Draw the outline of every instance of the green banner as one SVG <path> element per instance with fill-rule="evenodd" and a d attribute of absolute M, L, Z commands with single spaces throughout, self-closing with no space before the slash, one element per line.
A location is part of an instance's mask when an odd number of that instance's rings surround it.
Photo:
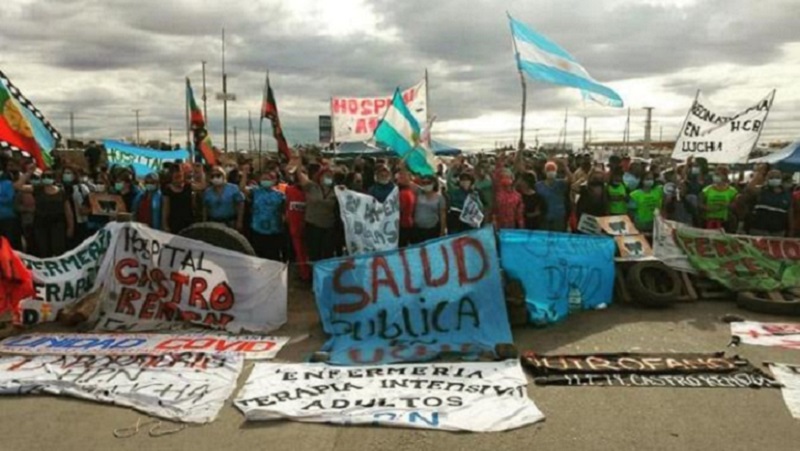
<path fill-rule="evenodd" d="M 706 231 L 701 231 L 687 227 L 678 227 L 675 232 L 676 243 L 684 251 L 690 262 L 698 271 L 733 291 L 771 291 L 800 286 L 800 262 L 770 258 L 753 245 L 736 237 L 722 233 L 710 234 Z"/>

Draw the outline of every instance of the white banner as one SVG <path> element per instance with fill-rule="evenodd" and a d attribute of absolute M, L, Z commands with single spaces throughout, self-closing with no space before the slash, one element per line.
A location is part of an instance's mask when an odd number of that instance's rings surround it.
<path fill-rule="evenodd" d="M 764 323 L 748 321 L 731 323 L 731 332 L 732 336 L 738 337 L 742 343 L 751 345 L 768 346 L 772 346 L 800 350 L 800 323 Z"/>
<path fill-rule="evenodd" d="M 697 273 L 685 254 L 675 241 L 675 230 L 680 224 L 673 221 L 663 219 L 660 214 L 656 214 L 653 229 L 653 253 L 656 259 L 657 259 L 674 270 L 693 274 Z"/>
<path fill-rule="evenodd" d="M 770 363 L 769 367 L 776 380 L 784 386 L 781 389 L 785 404 L 792 415 L 795 419 L 800 419 L 800 365 L 779 363 Z"/>
<path fill-rule="evenodd" d="M 334 139 L 336 143 L 351 142 L 363 142 L 372 138 L 374 131 L 392 100 L 391 95 L 384 97 L 358 98 L 354 97 L 332 97 L 331 102 L 331 109 Z M 425 79 L 402 93 L 403 98 L 411 113 L 419 123 L 422 128 L 427 121 L 427 88 Z"/>
<path fill-rule="evenodd" d="M 382 204 L 372 196 L 337 187 L 335 191 L 340 206 L 341 216 L 344 226 L 347 248 L 350 255 L 364 254 L 387 250 L 397 249 L 399 236 L 399 192 L 397 186 Z"/>
<path fill-rule="evenodd" d="M 177 422 L 206 423 L 213 421 L 234 390 L 243 365 L 243 358 L 233 355 L 225 356 L 185 353 L 154 356 L 20 356 L 0 357 L 0 394 L 14 395 L 43 393 L 69 396 L 133 408 L 144 413 Z"/>
<path fill-rule="evenodd" d="M 479 228 L 483 222 L 484 216 L 480 202 L 478 200 L 476 195 L 470 193 L 465 200 L 461 214 L 459 218 L 462 222 L 474 228 Z"/>
<path fill-rule="evenodd" d="M 718 114 L 699 94 L 688 114 L 683 127 L 680 131 L 672 156 L 674 160 L 686 161 L 690 156 L 706 158 L 708 162 L 714 164 L 725 163 L 729 164 L 738 163 L 746 163 L 750 153 L 755 147 L 766 120 L 774 98 L 775 91 L 772 92 L 756 104 L 733 116 L 728 117 Z"/>
<path fill-rule="evenodd" d="M 268 420 L 289 419 L 306 422 L 320 422 L 340 424 L 369 424 L 421 428 L 452 431 L 490 432 L 514 429 L 541 421 L 545 417 L 527 396 L 527 380 L 517 359 L 500 362 L 421 364 L 339 367 L 316 363 L 308 364 L 283 364 L 257 363 L 243 388 L 234 401 L 234 405 L 243 412 L 247 420 Z"/>
<path fill-rule="evenodd" d="M 6 338 L 0 342 L 0 353 L 28 355 L 144 355 L 156 355 L 188 352 L 210 354 L 239 354 L 248 359 L 272 359 L 289 340 L 289 337 L 268 337 L 244 335 L 233 336 L 214 334 L 182 334 L 178 335 L 162 334 L 30 334 Z"/>
<path fill-rule="evenodd" d="M 264 333 L 277 329 L 286 322 L 287 284 L 287 266 L 282 263 L 252 257 L 212 246 L 202 242 L 154 230 L 137 223 L 125 223 L 118 232 L 115 242 L 108 251 L 98 274 L 103 283 L 97 328 L 104 330 L 125 331 L 140 331 L 165 329 L 180 321 L 235 333 L 246 331 Z"/>
<path fill-rule="evenodd" d="M 114 234 L 113 226 L 109 226 L 96 233 L 71 251 L 56 257 L 41 259 L 19 252 L 19 256 L 32 273 L 36 294 L 35 298 L 23 299 L 20 303 L 20 315 L 15 315 L 14 322 L 20 325 L 31 325 L 55 321 L 60 311 L 67 307 L 73 306 L 96 289 L 95 282 L 97 273 L 107 249 L 111 245 Z"/>

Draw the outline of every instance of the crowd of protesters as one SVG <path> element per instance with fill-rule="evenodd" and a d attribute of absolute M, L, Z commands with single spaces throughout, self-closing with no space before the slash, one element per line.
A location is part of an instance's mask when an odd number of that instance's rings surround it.
<path fill-rule="evenodd" d="M 596 162 L 588 155 L 573 155 L 566 159 L 551 159 L 532 153 L 501 153 L 458 156 L 440 165 L 435 176 L 418 177 L 408 171 L 399 159 L 358 157 L 345 160 L 333 160 L 322 157 L 303 157 L 291 162 L 263 161 L 258 168 L 251 159 L 230 165 L 209 167 L 198 163 L 167 164 L 162 171 L 137 180 L 131 167 L 101 167 L 98 156 L 90 156 L 86 169 L 61 165 L 55 169 L 37 170 L 32 162 L 0 156 L 0 234 L 8 238 L 12 246 L 42 259 L 68 252 L 113 218 L 92 214 L 89 199 L 92 193 L 118 194 L 134 221 L 174 234 L 197 222 L 208 221 L 223 224 L 245 234 L 261 258 L 298 262 L 300 278 L 308 281 L 312 275 L 307 263 L 344 254 L 345 240 L 335 190 L 338 185 L 370 195 L 382 202 L 398 187 L 401 247 L 470 229 L 459 217 L 468 199 L 478 203 L 484 214 L 484 226 L 574 233 L 581 215 L 629 215 L 640 231 L 651 232 L 657 211 L 668 219 L 703 228 L 770 236 L 796 236 L 800 229 L 800 196 L 790 175 L 760 164 L 750 176 L 732 176 L 727 166 L 711 166 L 702 158 L 669 167 L 613 156 L 606 162 Z"/>

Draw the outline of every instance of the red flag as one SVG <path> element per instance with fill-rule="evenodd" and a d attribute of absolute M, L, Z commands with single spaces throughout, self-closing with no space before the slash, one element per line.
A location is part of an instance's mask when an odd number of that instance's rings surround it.
<path fill-rule="evenodd" d="M 284 161 L 288 162 L 292 157 L 292 153 L 289 147 L 283 132 L 279 117 L 278 110 L 273 91 L 269 83 L 269 79 L 267 75 L 265 94 L 263 101 L 261 111 L 261 117 L 269 119 L 272 125 L 274 138 L 277 142 L 279 153 Z"/>
<path fill-rule="evenodd" d="M 208 164 L 213 166 L 217 164 L 216 155 L 214 154 L 210 137 L 208 133 L 203 113 L 195 101 L 192 89 L 188 77 L 186 78 L 186 89 L 187 101 L 190 111 L 190 126 L 193 133 L 195 149 L 199 150 L 201 154 Z"/>

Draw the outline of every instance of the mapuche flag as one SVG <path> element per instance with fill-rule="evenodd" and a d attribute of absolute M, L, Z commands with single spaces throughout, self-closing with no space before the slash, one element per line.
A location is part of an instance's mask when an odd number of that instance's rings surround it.
<path fill-rule="evenodd" d="M 292 157 L 292 153 L 289 147 L 283 132 L 279 117 L 278 110 L 273 91 L 269 83 L 268 75 L 266 81 L 265 93 L 262 105 L 261 117 L 269 119 L 271 121 L 274 137 L 277 142 L 279 154 L 283 160 L 288 162 Z"/>
<path fill-rule="evenodd" d="M 210 165 L 217 165 L 216 156 L 213 151 L 211 139 L 208 131 L 203 113 L 195 101 L 189 78 L 187 76 L 186 83 L 186 91 L 187 101 L 190 111 L 190 127 L 192 131 L 195 149 L 199 150 L 205 161 Z"/>
<path fill-rule="evenodd" d="M 42 114 L 10 81 L 0 70 L 0 150 L 6 150 L 27 154 L 33 158 L 40 169 L 45 169 L 50 163 L 51 159 L 49 154 L 56 146 L 61 136 Z"/>

